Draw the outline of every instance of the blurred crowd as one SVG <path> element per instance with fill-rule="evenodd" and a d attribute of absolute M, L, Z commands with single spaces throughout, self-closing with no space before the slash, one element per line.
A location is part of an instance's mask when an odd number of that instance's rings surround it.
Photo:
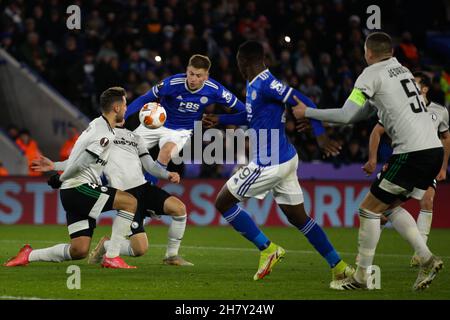
<path fill-rule="evenodd" d="M 208 54 L 212 62 L 210 76 L 231 90 L 241 99 L 245 100 L 245 83 L 238 71 L 235 56 L 239 44 L 248 39 L 257 39 L 264 44 L 267 55 L 266 63 L 274 75 L 312 98 L 321 109 L 341 107 L 352 89 L 356 78 L 366 66 L 363 45 L 367 33 L 366 22 L 368 2 L 347 0 L 301 0 L 253 1 L 225 0 L 103 1 L 16 0 L 0 2 L 1 15 L 0 38 L 2 47 L 30 67 L 88 116 L 93 118 L 99 115 L 98 95 L 108 87 L 119 85 L 127 89 L 129 101 L 147 91 L 160 80 L 172 74 L 184 72 L 189 58 L 194 53 Z M 424 26 L 431 30 L 445 31 L 449 24 L 446 15 L 446 1 L 428 2 L 426 14 L 416 12 L 414 2 L 399 0 L 394 2 L 384 1 L 390 8 L 382 12 L 383 28 L 392 35 L 396 43 L 395 56 L 413 71 L 424 70 L 434 79 L 429 98 L 441 104 L 450 104 L 450 63 L 437 59 L 426 51 Z M 330 135 L 343 143 L 344 149 L 339 157 L 326 160 L 339 165 L 366 161 L 368 138 L 376 120 L 345 127 L 327 126 Z M 302 161 L 324 160 L 312 135 L 297 135 L 293 118 L 288 117 L 286 127 L 289 137 L 297 148 Z M 66 25 L 66 8 L 73 4 L 80 6 L 82 17 L 81 30 L 67 30 Z M 383 161 L 390 155 L 389 140 L 381 143 L 379 161 Z M 211 106 L 207 112 L 225 112 L 220 106 Z M 413 23 L 420 18 L 421 24 Z"/>

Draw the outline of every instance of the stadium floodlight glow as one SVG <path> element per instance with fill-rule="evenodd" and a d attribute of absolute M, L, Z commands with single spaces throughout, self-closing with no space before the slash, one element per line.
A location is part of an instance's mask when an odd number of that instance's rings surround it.
<path fill-rule="evenodd" d="M 284 39 L 286 43 L 290 43 L 291 42 L 291 38 L 289 36 L 285 36 Z"/>
<path fill-rule="evenodd" d="M 156 62 L 159 62 L 157 63 L 161 62 L 162 59 L 161 56 L 157 55 L 158 56 L 154 56 L 156 57 L 154 58 Z"/>

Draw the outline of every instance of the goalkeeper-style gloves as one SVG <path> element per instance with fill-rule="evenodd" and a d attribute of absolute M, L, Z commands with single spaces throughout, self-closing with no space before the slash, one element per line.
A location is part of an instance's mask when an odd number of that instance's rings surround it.
<path fill-rule="evenodd" d="M 50 187 L 54 189 L 59 189 L 61 187 L 62 183 L 59 178 L 61 176 L 57 173 L 56 173 L 51 176 L 50 177 L 47 182 Z"/>

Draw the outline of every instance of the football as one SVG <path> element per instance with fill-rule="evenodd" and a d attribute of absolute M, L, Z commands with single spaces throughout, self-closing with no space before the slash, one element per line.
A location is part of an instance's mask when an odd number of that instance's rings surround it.
<path fill-rule="evenodd" d="M 165 123 L 167 116 L 165 109 L 159 103 L 155 102 L 151 102 L 144 105 L 140 110 L 139 117 L 141 124 L 147 128 L 151 129 L 155 129 L 161 127 Z"/>

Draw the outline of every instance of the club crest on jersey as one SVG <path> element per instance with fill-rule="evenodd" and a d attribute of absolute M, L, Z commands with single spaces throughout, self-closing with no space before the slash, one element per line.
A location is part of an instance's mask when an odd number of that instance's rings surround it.
<path fill-rule="evenodd" d="M 437 115 L 433 113 L 432 112 L 431 117 L 433 121 L 437 121 Z"/>
<path fill-rule="evenodd" d="M 251 94 L 251 99 L 254 100 L 256 99 L 257 95 L 256 90 L 254 90 Z"/>
<path fill-rule="evenodd" d="M 208 102 L 208 98 L 204 96 L 203 95 L 200 99 L 200 101 L 202 104 L 206 104 Z"/>
<path fill-rule="evenodd" d="M 286 89 L 286 86 L 284 85 L 280 82 L 276 80 L 273 80 L 270 85 L 270 88 L 277 91 L 279 95 L 282 95 Z"/>
<path fill-rule="evenodd" d="M 102 147 L 106 147 L 109 143 L 109 139 L 105 137 L 104 137 L 100 139 L 100 144 Z"/>

